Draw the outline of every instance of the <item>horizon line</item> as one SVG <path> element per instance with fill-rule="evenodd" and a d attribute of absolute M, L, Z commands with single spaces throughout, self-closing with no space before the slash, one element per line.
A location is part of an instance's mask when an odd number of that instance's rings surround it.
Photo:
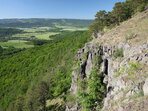
<path fill-rule="evenodd" d="M 43 17 L 39 18 L 41 17 L 29 18 L 30 17 L 26 18 L 28 17 L 24 18 L 26 17 L 22 18 L 24 17 L 20 18 L 0 18 L 0 20 L 5 19 L 69 19 L 82 20 L 93 20 L 95 19 L 91 19 L 87 18 L 89 19 L 81 18 L 46 18 L 48 17 L 42 18 Z"/>

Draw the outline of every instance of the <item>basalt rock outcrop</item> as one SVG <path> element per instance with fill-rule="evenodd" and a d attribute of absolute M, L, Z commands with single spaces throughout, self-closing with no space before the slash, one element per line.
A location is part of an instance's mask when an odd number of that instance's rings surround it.
<path fill-rule="evenodd" d="M 148 21 L 148 12 L 144 12 L 144 14 L 137 16 L 133 19 L 132 19 L 118 27 L 109 32 L 108 32 L 103 35 L 98 34 L 99 36 L 98 38 L 96 37 L 90 42 L 85 45 L 84 48 L 80 49 L 75 57 L 76 64 L 74 64 L 72 75 L 72 82 L 70 90 L 70 93 L 78 99 L 77 93 L 80 86 L 77 82 L 79 78 L 86 79 L 88 79 L 92 70 L 95 65 L 95 59 L 94 59 L 97 55 L 101 56 L 102 60 L 101 66 L 99 70 L 104 73 L 103 82 L 107 85 L 105 93 L 105 99 L 104 97 L 103 107 L 98 110 L 107 111 L 148 111 L 148 55 L 148 32 L 144 32 L 144 37 L 141 32 L 137 34 L 131 39 L 125 39 L 127 36 L 126 30 L 130 29 L 134 33 L 134 31 L 139 29 L 138 24 L 142 24 L 144 22 L 146 26 L 142 25 L 143 30 L 148 30 L 148 24 L 143 21 Z M 82 110 L 78 100 L 73 104 L 67 104 L 66 111 L 82 111 Z M 135 27 L 135 22 L 137 24 Z"/>

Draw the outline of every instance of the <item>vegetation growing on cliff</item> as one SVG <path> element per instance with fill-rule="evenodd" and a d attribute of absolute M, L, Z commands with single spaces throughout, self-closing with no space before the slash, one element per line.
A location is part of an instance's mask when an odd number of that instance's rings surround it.
<path fill-rule="evenodd" d="M 82 108 L 84 111 L 95 110 L 93 111 L 101 109 L 103 104 L 103 100 L 105 95 L 106 86 L 103 82 L 103 80 L 104 76 L 102 72 L 100 72 L 100 66 L 102 62 L 101 56 L 96 56 L 94 61 L 97 62 L 94 65 L 94 66 L 92 70 L 88 79 L 87 81 L 83 80 L 81 83 L 81 88 L 79 90 L 78 94 L 80 101 L 81 106 L 82 104 Z"/>

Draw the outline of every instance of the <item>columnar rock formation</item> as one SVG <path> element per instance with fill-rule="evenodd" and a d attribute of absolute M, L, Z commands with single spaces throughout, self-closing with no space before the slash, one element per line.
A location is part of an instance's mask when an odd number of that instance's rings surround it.
<path fill-rule="evenodd" d="M 78 79 L 80 78 L 84 79 L 84 78 L 88 79 L 91 72 L 95 64 L 94 63 L 94 59 L 96 55 L 102 56 L 101 57 L 103 61 L 100 69 L 104 74 L 104 83 L 107 84 L 106 92 L 106 96 L 104 99 L 104 104 L 102 110 L 103 111 L 147 111 L 148 107 L 148 101 L 147 103 L 148 97 L 147 98 L 148 92 L 148 33 L 145 32 L 145 37 L 141 38 L 137 38 L 137 36 L 143 35 L 140 33 L 132 38 L 134 40 L 132 40 L 128 38 L 130 40 L 124 40 L 122 36 L 126 36 L 127 35 L 126 30 L 124 27 L 129 27 L 127 28 L 134 27 L 136 31 L 139 27 L 135 26 L 135 24 L 136 20 L 138 24 L 140 24 L 144 21 L 147 16 L 148 18 L 148 12 L 144 12 L 145 14 L 129 21 L 130 25 L 128 25 L 128 22 L 114 29 L 110 32 L 109 32 L 104 35 L 100 36 L 97 39 L 95 36 L 94 40 L 89 43 L 86 44 L 85 47 L 79 50 L 75 58 L 76 64 L 74 65 L 74 69 L 72 75 L 72 82 L 71 86 L 70 91 L 73 95 L 77 96 L 77 93 L 80 86 L 77 83 Z M 76 100 L 75 104 L 67 105 L 67 111 L 77 111 L 81 110 L 81 107 L 77 101 Z M 144 27 L 142 28 L 146 30 L 148 27 Z"/>

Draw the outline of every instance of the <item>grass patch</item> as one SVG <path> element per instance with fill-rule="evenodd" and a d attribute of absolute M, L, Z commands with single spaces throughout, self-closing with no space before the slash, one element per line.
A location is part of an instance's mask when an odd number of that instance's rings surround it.
<path fill-rule="evenodd" d="M 116 75 L 114 75 L 114 78 L 116 78 L 120 76 L 120 75 L 124 73 L 125 69 L 124 67 L 121 67 L 119 71 L 119 72 L 116 73 Z"/>
<path fill-rule="evenodd" d="M 50 36 L 55 35 L 60 33 L 54 32 L 47 32 L 39 33 L 31 32 L 33 33 L 29 33 L 17 34 L 13 35 L 13 37 L 21 37 L 19 38 L 23 37 L 30 38 L 33 36 L 38 39 L 51 40 L 50 37 Z"/>
<path fill-rule="evenodd" d="M 61 98 L 55 98 L 57 99 L 47 100 L 46 103 L 46 107 L 50 107 L 49 106 L 58 104 L 61 105 L 63 101 L 63 99 Z"/>
<path fill-rule="evenodd" d="M 114 78 L 116 78 L 120 76 L 120 75 L 125 73 L 129 75 L 133 75 L 134 74 L 140 70 L 141 70 L 143 66 L 140 64 L 136 62 L 134 63 L 129 63 L 129 67 L 121 67 L 119 71 L 119 72 L 116 73 L 116 75 L 114 75 Z"/>
<path fill-rule="evenodd" d="M 26 44 L 27 42 L 28 41 L 20 40 L 10 40 L 7 42 L 0 42 L 0 46 L 5 47 L 9 47 L 22 48 L 29 48 L 34 46 L 35 45 L 30 45 Z"/>
<path fill-rule="evenodd" d="M 89 30 L 87 28 L 64 28 L 63 31 L 82 31 Z"/>
<path fill-rule="evenodd" d="M 128 98 L 132 99 L 136 99 L 144 96 L 145 95 L 141 92 L 142 93 L 138 93 L 133 95 Z"/>
<path fill-rule="evenodd" d="M 137 73 L 137 71 L 142 69 L 142 66 L 138 63 L 129 63 L 130 66 L 129 67 L 127 70 L 127 74 L 130 75 L 135 73 L 135 70 Z"/>
<path fill-rule="evenodd" d="M 71 104 L 75 104 L 75 103 L 77 100 L 77 95 L 73 94 L 70 94 L 66 96 L 66 103 Z"/>

